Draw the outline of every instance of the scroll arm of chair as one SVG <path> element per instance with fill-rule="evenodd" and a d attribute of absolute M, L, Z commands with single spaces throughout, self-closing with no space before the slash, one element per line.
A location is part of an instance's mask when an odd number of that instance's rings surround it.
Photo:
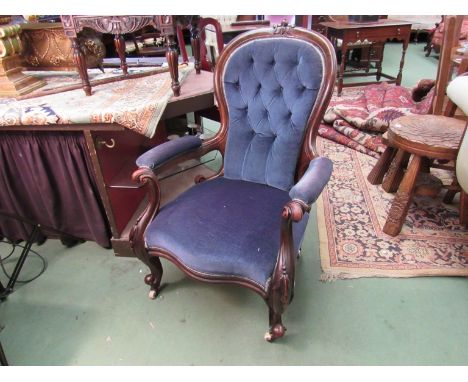
<path fill-rule="evenodd" d="M 202 140 L 196 136 L 183 136 L 183 137 L 170 141 L 166 142 L 151 149 L 137 158 L 136 163 L 139 168 L 146 168 L 154 170 L 171 160 L 184 154 L 188 153 L 201 147 L 202 145 Z"/>
<path fill-rule="evenodd" d="M 318 157 L 311 161 L 307 170 L 301 179 L 290 190 L 289 195 L 293 201 L 298 202 L 303 205 L 306 212 L 316 200 L 329 180 L 331 175 L 333 166 L 332 161 L 325 157 Z"/>

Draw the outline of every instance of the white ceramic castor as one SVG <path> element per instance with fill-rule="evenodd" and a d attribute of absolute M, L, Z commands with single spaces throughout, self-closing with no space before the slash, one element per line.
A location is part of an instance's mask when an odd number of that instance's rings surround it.
<path fill-rule="evenodd" d="M 155 290 L 150 290 L 148 296 L 149 298 L 153 300 L 156 299 L 157 295 L 157 291 Z"/>

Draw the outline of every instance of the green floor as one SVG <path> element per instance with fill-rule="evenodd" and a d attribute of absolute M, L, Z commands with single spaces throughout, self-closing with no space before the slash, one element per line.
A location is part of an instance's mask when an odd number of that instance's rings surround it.
<path fill-rule="evenodd" d="M 67 250 L 58 241 L 50 240 L 35 249 L 48 259 L 48 268 L 40 278 L 17 289 L 0 307 L 0 338 L 9 361 L 12 365 L 460 365 L 468 365 L 468 329 L 466 322 L 468 315 L 468 280 L 461 278 L 364 279 L 321 283 L 316 221 L 312 212 L 298 268 L 295 299 L 284 316 L 284 321 L 288 329 L 286 337 L 274 344 L 267 343 L 262 339 L 267 327 L 267 309 L 261 298 L 248 290 L 232 286 L 212 286 L 189 280 L 175 267 L 164 261 L 165 272 L 163 281 L 169 284 L 155 302 L 147 298 L 148 287 L 142 282 L 146 269 L 138 260 L 114 257 L 112 251 L 103 249 L 92 243 L 85 243 Z M 411 44 L 404 75 L 405 86 L 413 85 L 419 78 L 434 78 L 437 59 L 423 57 L 422 45 Z M 385 49 L 388 65 L 398 64 L 397 54 L 399 46 L 391 44 Z M 40 267 L 40 263 L 31 256 L 21 277 L 31 277 Z"/>

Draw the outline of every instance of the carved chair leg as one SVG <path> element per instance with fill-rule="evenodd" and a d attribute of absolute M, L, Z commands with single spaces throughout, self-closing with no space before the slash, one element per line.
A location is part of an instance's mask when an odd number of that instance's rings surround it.
<path fill-rule="evenodd" d="M 269 323 L 270 327 L 269 331 L 265 334 L 264 339 L 270 342 L 274 341 L 276 338 L 280 338 L 283 337 L 286 331 L 286 327 L 282 324 L 281 314 L 276 314 L 270 306 L 269 311 Z"/>
<path fill-rule="evenodd" d="M 388 146 L 378 160 L 371 171 L 368 175 L 367 179 L 371 185 L 376 185 L 381 184 L 385 175 L 388 170 L 391 163 L 394 157 L 396 150 L 392 147 Z"/>
<path fill-rule="evenodd" d="M 155 299 L 159 293 L 161 281 L 163 273 L 163 270 L 161 262 L 159 258 L 160 257 L 152 256 L 145 262 L 150 269 L 151 273 L 146 275 L 144 279 L 145 283 L 150 286 L 149 299 Z"/>
<path fill-rule="evenodd" d="M 396 154 L 392 162 L 386 175 L 383 180 L 382 187 L 386 192 L 391 193 L 396 192 L 404 175 L 404 170 L 406 167 L 411 154 L 403 150 L 399 149 Z"/>
<path fill-rule="evenodd" d="M 397 236 L 400 232 L 404 223 L 410 204 L 411 204 L 415 186 L 417 176 L 420 170 L 422 159 L 421 157 L 415 155 L 413 158 L 393 201 L 388 214 L 387 220 L 383 228 L 383 232 L 391 236 Z"/>

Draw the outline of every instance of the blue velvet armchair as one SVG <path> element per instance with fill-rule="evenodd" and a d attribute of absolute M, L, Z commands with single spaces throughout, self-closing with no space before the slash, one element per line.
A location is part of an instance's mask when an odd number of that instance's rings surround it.
<path fill-rule="evenodd" d="M 134 180 L 146 185 L 149 195 L 148 204 L 132 231 L 131 240 L 135 253 L 152 271 L 144 280 L 150 287 L 150 297 L 154 299 L 159 291 L 163 271 L 160 258 L 169 259 L 191 278 L 212 283 L 231 283 L 247 287 L 258 293 L 268 304 L 270 328 L 265 337 L 269 342 L 284 335 L 285 331 L 281 316 L 293 298 L 296 262 L 308 219 L 310 206 L 317 198 L 328 181 L 332 170 L 330 159 L 316 156 L 315 141 L 318 127 L 332 94 L 336 72 L 336 60 L 333 48 L 327 39 L 317 33 L 284 25 L 248 32 L 231 41 L 220 56 L 214 75 L 216 95 L 221 117 L 221 128 L 214 137 L 204 141 L 197 137 L 188 136 L 157 146 L 137 159 L 138 170 L 133 174 Z M 203 155 L 213 150 L 219 150 L 224 158 L 221 170 L 209 179 L 197 178 L 196 184 L 163 208 L 159 208 L 160 191 L 157 174 L 176 163 Z"/>

